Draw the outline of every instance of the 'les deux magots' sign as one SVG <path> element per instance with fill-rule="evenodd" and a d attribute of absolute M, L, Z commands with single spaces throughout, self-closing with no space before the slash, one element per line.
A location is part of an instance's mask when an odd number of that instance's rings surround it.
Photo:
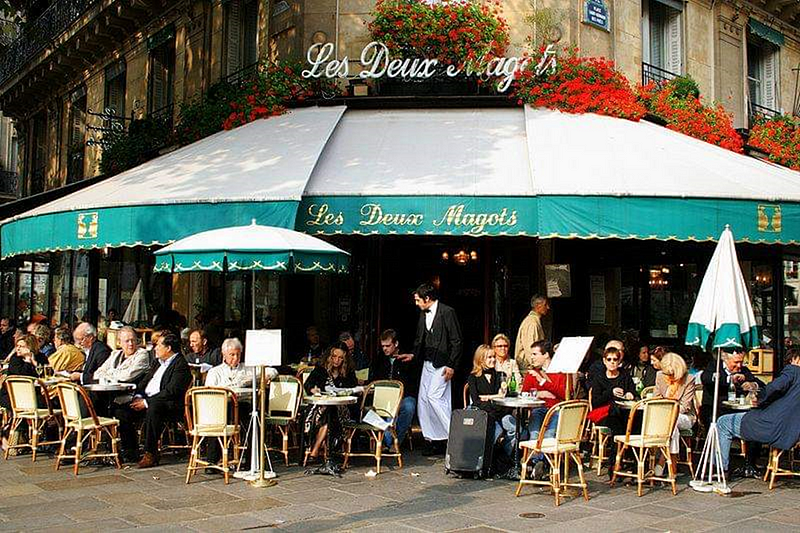
<path fill-rule="evenodd" d="M 471 67 L 460 68 L 455 65 L 441 65 L 437 59 L 417 58 L 392 58 L 387 45 L 377 42 L 371 42 L 363 48 L 360 57 L 361 71 L 357 74 L 360 79 L 397 78 L 409 78 L 428 79 L 443 72 L 447 77 L 454 77 L 464 74 L 471 76 L 482 76 L 499 79 L 498 90 L 503 93 L 509 88 L 517 72 L 524 70 L 533 59 L 529 57 L 504 57 L 494 58 L 486 62 L 484 70 L 476 71 Z M 306 78 L 350 78 L 350 60 L 347 55 L 340 59 L 334 57 L 335 48 L 332 43 L 316 43 L 308 49 L 307 60 L 311 67 L 301 73 Z M 549 45 L 536 66 L 536 75 L 555 68 L 555 49 Z"/>

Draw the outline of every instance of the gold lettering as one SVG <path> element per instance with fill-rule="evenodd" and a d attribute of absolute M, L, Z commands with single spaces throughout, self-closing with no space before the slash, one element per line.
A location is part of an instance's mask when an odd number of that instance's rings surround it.
<path fill-rule="evenodd" d="M 392 213 L 384 213 L 380 204 L 375 204 L 369 203 L 361 206 L 360 213 L 364 218 L 358 224 L 366 226 L 372 225 L 399 226 L 421 225 L 424 218 L 422 214 L 410 214 L 402 213 L 398 214 Z"/>
<path fill-rule="evenodd" d="M 487 226 L 491 227 L 500 226 L 514 226 L 517 222 L 517 212 L 513 210 L 510 216 L 508 214 L 508 209 L 504 208 L 498 212 L 492 213 L 473 213 L 465 212 L 465 208 L 464 204 L 450 205 L 441 218 L 433 221 L 433 225 L 437 227 L 442 226 L 465 226 L 470 228 L 466 232 L 473 234 L 480 234 L 484 232 Z"/>
<path fill-rule="evenodd" d="M 340 225 L 344 223 L 343 213 L 339 212 L 335 215 L 333 213 L 329 213 L 329 208 L 328 204 L 322 204 L 318 206 L 316 204 L 312 204 L 308 207 L 307 211 L 311 218 L 310 220 L 306 221 L 306 225 L 313 226 Z"/>

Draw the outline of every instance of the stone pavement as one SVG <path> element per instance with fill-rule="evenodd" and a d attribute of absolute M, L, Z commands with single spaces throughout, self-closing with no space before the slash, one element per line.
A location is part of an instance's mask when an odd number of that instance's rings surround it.
<path fill-rule="evenodd" d="M 374 479 L 365 476 L 371 465 L 362 458 L 340 479 L 303 475 L 302 468 L 275 466 L 280 482 L 274 487 L 258 490 L 235 478 L 226 486 L 220 476 L 197 475 L 189 486 L 184 483 L 185 459 L 167 457 L 160 468 L 144 470 L 129 467 L 118 471 L 111 467 L 84 467 L 76 478 L 69 467 L 55 473 L 53 460 L 45 455 L 32 464 L 29 455 L 0 460 L 0 530 L 26 530 L 83 531 L 102 530 L 203 531 L 279 529 L 298 531 L 355 530 L 364 531 L 528 531 L 533 529 L 558 532 L 671 531 L 799 531 L 800 522 L 800 481 L 782 480 L 772 492 L 759 480 L 735 482 L 733 497 L 698 494 L 687 488 L 688 476 L 684 475 L 676 497 L 665 487 L 647 488 L 644 496 L 637 499 L 634 487 L 617 486 L 613 489 L 593 474 L 589 476 L 591 500 L 569 499 L 556 508 L 549 493 L 528 485 L 520 498 L 515 498 L 513 482 L 460 480 L 445 475 L 441 457 L 435 461 L 407 451 L 404 469 L 390 468 Z M 521 518 L 522 513 L 541 513 L 540 518 Z"/>

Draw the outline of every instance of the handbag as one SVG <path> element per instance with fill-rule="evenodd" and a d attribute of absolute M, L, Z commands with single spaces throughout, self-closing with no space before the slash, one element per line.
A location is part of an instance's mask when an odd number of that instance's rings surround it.
<path fill-rule="evenodd" d="M 610 408 L 610 404 L 593 409 L 589 412 L 587 416 L 588 419 L 595 424 L 597 424 L 608 416 Z"/>

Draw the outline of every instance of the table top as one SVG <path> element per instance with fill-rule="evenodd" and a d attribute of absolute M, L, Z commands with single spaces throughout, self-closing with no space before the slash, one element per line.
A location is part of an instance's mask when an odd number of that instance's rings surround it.
<path fill-rule="evenodd" d="M 633 409 L 634 407 L 638 402 L 637 400 L 616 400 L 616 404 L 625 409 Z M 644 406 L 644 404 L 640 404 L 638 408 L 639 410 L 643 410 Z"/>
<path fill-rule="evenodd" d="M 543 400 L 530 397 L 524 398 L 519 396 L 517 397 L 510 397 L 496 398 L 492 399 L 492 402 L 502 406 L 514 408 L 526 408 L 537 407 L 545 405 L 545 401 Z"/>
<path fill-rule="evenodd" d="M 60 376 L 54 376 L 56 377 L 52 377 L 45 379 L 42 380 L 45 385 L 49 387 L 61 382 L 67 382 L 71 381 L 68 378 Z"/>
<path fill-rule="evenodd" d="M 735 410 L 745 411 L 753 409 L 755 407 L 749 402 L 742 404 L 736 402 L 722 401 L 722 405 L 730 409 Z"/>
<path fill-rule="evenodd" d="M 252 388 L 250 387 L 229 387 L 229 388 L 232 392 L 238 396 L 245 395 L 252 395 Z"/>
<path fill-rule="evenodd" d="M 95 384 L 88 384 L 83 386 L 85 390 L 96 392 L 123 392 L 133 390 L 136 388 L 136 385 L 132 383 L 108 383 L 104 384 L 99 383 Z"/>
<path fill-rule="evenodd" d="M 354 396 L 326 396 L 305 396 L 304 401 L 309 404 L 318 405 L 345 405 L 357 403 L 358 398 Z"/>

